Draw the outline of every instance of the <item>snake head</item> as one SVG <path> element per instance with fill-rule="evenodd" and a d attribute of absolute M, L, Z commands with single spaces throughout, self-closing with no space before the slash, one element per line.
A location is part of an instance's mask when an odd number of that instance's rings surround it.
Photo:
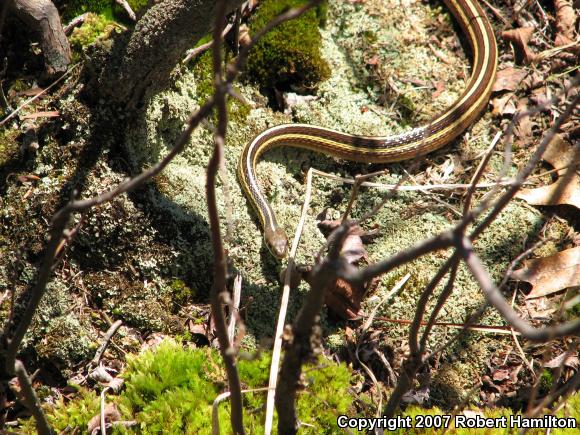
<path fill-rule="evenodd" d="M 266 229 L 264 234 L 266 245 L 270 251 L 277 259 L 281 260 L 287 256 L 288 241 L 287 236 L 283 230 L 279 228 L 273 229 Z"/>

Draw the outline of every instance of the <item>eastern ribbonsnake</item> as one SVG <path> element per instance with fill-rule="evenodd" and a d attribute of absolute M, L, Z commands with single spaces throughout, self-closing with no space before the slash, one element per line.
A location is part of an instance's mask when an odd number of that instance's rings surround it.
<path fill-rule="evenodd" d="M 239 162 L 238 173 L 241 184 L 250 202 L 257 213 L 263 226 L 266 244 L 274 256 L 281 259 L 286 256 L 288 241 L 285 232 L 279 227 L 274 213 L 257 181 L 256 172 L 256 164 L 260 156 L 265 152 L 279 146 L 288 146 L 304 148 L 348 160 L 372 163 L 384 163 L 400 161 L 418 157 L 440 148 L 451 141 L 464 131 L 480 114 L 487 104 L 495 77 L 498 56 L 495 37 L 491 26 L 482 8 L 476 0 L 444 0 L 467 38 L 472 50 L 472 72 L 465 89 L 455 103 L 427 124 L 398 135 L 382 137 L 371 137 L 352 135 L 318 126 L 302 124 L 284 124 L 267 129 L 254 138 L 244 149 Z"/>

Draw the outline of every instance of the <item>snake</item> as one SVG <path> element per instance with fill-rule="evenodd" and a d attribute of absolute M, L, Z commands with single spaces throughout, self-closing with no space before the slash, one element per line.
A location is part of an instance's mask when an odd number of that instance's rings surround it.
<path fill-rule="evenodd" d="M 456 138 L 481 115 L 489 100 L 497 69 L 497 44 L 492 27 L 484 11 L 477 0 L 444 0 L 445 5 L 453 15 L 467 39 L 472 52 L 471 65 L 471 73 L 464 90 L 453 104 L 426 124 L 402 133 L 383 137 L 354 135 L 315 125 L 303 124 L 283 124 L 266 129 L 247 143 L 240 157 L 238 168 L 238 178 L 245 194 L 258 216 L 263 229 L 265 243 L 274 257 L 281 260 L 288 254 L 288 239 L 284 231 L 278 224 L 275 214 L 258 181 L 256 174 L 256 166 L 259 159 L 265 152 L 277 147 L 288 146 L 306 149 L 346 160 L 370 163 L 391 163 L 416 158 L 441 148 Z"/>

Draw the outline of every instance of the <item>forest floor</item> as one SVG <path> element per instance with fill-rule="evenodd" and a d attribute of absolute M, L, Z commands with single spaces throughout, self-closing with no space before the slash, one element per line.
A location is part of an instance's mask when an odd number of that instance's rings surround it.
<path fill-rule="evenodd" d="M 72 223 L 76 236 L 62 248 L 50 285 L 21 350 L 31 372 L 40 368 L 37 387 L 45 401 L 55 400 L 66 383 L 91 385 L 86 372 L 107 328 L 116 320 L 124 322 L 103 358 L 104 365 L 121 372 L 128 353 L 138 353 L 146 344 L 166 336 L 203 345 L 213 340 L 207 298 L 211 284 L 211 252 L 205 195 L 206 166 L 213 147 L 214 122 L 210 119 L 193 133 L 190 145 L 150 185 L 90 211 Z M 267 252 L 259 223 L 237 182 L 236 169 L 243 147 L 264 128 L 285 123 L 309 123 L 364 136 L 397 133 L 425 122 L 454 102 L 469 77 L 469 50 L 444 6 L 409 0 L 329 1 L 326 26 L 320 28 L 323 57 L 330 67 L 330 77 L 292 103 L 293 95 L 280 95 L 286 110 L 274 110 L 256 85 L 244 80 L 235 86 L 245 101 L 232 103 L 223 170 L 220 174 L 219 206 L 231 277 L 241 275 L 241 306 L 246 329 L 242 342 L 243 351 L 254 352 L 270 344 L 278 315 L 281 264 Z M 64 195 L 71 180 L 84 179 L 80 197 L 92 197 L 158 161 L 172 148 L 189 115 L 204 102 L 208 53 L 177 68 L 173 87 L 155 97 L 137 118 L 120 148 L 87 148 L 86 106 L 76 98 L 84 83 L 78 67 L 54 90 L 28 106 L 0 132 L 0 259 L 0 314 L 3 318 L 9 311 L 9 295 L 30 286 L 42 255 L 52 214 L 69 199 Z M 293 236 L 304 202 L 306 173 L 310 167 L 343 178 L 387 169 L 371 181 L 388 185 L 468 184 L 496 134 L 507 126 L 514 113 L 542 103 L 563 92 L 578 69 L 557 54 L 524 66 L 513 58 L 526 50 L 542 54 L 551 48 L 556 18 L 536 8 L 522 15 L 540 24 L 530 43 L 514 47 L 500 38 L 500 78 L 488 110 L 458 140 L 418 161 L 379 166 L 340 161 L 322 155 L 286 147 L 268 152 L 259 166 L 258 176 L 282 227 Z M 472 331 L 426 365 L 408 403 L 451 409 L 464 403 L 521 408 L 530 393 L 531 385 L 541 379 L 548 391 L 553 374 L 550 363 L 565 352 L 570 342 L 564 339 L 541 346 L 519 341 L 496 311 L 488 308 L 478 324 L 489 329 Z M 322 312 L 325 356 L 349 364 L 366 376 L 350 353 L 361 320 L 347 319 L 349 308 L 364 320 L 378 306 L 361 358 L 387 390 L 393 386 L 383 360 L 397 372 L 408 350 L 408 325 L 422 289 L 447 258 L 447 251 L 424 257 L 381 277 L 361 302 L 348 300 Z M 578 210 L 572 205 L 532 205 L 522 199 L 512 201 L 474 246 L 494 280 L 499 283 L 515 258 L 540 241 L 530 258 L 549 257 L 580 245 Z M 375 262 L 449 228 L 461 215 L 465 189 L 397 192 L 364 226 L 378 234 L 364 246 L 366 263 Z M 311 266 L 325 241 L 318 222 L 339 219 L 347 207 L 351 186 L 329 178 L 315 177 L 314 190 L 296 261 Z M 437 319 L 443 323 L 430 335 L 429 348 L 435 349 L 458 332 L 451 324 L 461 325 L 486 299 L 464 265 L 457 272 L 455 291 Z M 530 299 L 527 283 L 511 281 L 502 290 L 524 318 L 539 324 L 555 317 L 577 297 L 577 287 Z M 539 140 L 561 109 L 561 100 L 516 126 L 508 178 L 524 166 Z M 31 72 L 16 78 L 15 71 L 6 96 L 17 107 L 38 88 Z M 362 188 L 351 214 L 354 219 L 364 215 L 385 197 L 384 189 Z M 503 167 L 504 143 L 499 141 L 481 182 L 495 182 Z M 492 17 L 497 35 L 515 25 L 507 4 L 501 2 Z M 290 323 L 300 308 L 309 286 L 304 282 L 292 291 L 287 319 Z M 555 174 L 533 178 L 531 188 L 553 183 Z M 408 274 L 404 287 L 386 303 L 382 302 L 395 285 Z M 564 142 L 577 140 L 577 125 L 566 125 Z M 579 370 L 577 359 L 564 367 L 563 381 Z M 376 394 L 377 385 L 365 378 L 365 394 Z M 564 316 L 577 316 L 578 300 Z M 474 201 L 483 199 L 489 189 L 479 189 Z M 552 167 L 547 164 L 534 172 L 541 175 Z M 531 371 L 531 360 L 546 368 Z"/>

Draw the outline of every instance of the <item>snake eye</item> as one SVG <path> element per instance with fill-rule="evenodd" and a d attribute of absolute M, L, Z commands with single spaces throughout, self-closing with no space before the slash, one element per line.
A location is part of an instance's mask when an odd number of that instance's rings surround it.
<path fill-rule="evenodd" d="M 276 258 L 280 260 L 286 257 L 287 253 L 288 244 L 288 240 L 286 235 L 282 229 L 278 228 L 273 231 L 271 230 L 266 230 L 264 234 L 265 240 L 266 245 L 270 251 Z"/>

